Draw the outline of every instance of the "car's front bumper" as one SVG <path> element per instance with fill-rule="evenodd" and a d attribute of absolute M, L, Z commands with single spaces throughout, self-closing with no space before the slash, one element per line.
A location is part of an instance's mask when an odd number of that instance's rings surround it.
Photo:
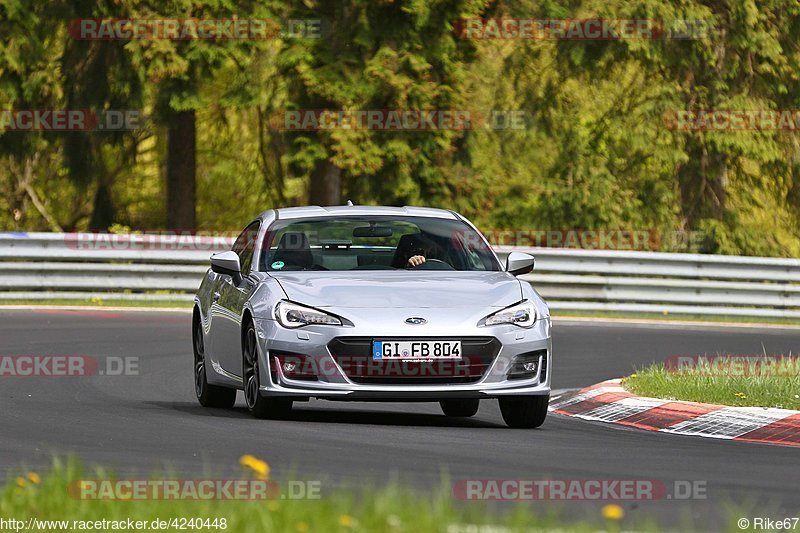
<path fill-rule="evenodd" d="M 284 328 L 272 319 L 255 319 L 259 341 L 261 394 L 265 396 L 292 397 L 297 399 L 316 398 L 334 400 L 415 401 L 437 400 L 448 398 L 495 398 L 512 395 L 546 395 L 550 393 L 552 362 L 551 324 L 549 317 L 542 317 L 530 330 L 509 325 L 484 328 L 466 324 L 454 329 L 451 324 L 424 330 L 405 325 L 379 328 L 380 332 L 364 327 L 307 326 L 295 329 Z M 353 381 L 328 347 L 335 338 L 441 338 L 460 339 L 493 337 L 499 342 L 499 348 L 483 375 L 469 383 L 447 382 L 443 380 L 431 384 L 401 378 L 392 383 L 366 383 Z M 313 367 L 320 370 L 317 380 L 291 379 L 275 361 L 275 354 L 301 354 L 313 361 Z M 542 356 L 534 376 L 523 378 L 509 379 L 508 372 L 516 356 L 538 352 Z M 408 310 L 401 310 L 397 316 L 416 316 Z"/>

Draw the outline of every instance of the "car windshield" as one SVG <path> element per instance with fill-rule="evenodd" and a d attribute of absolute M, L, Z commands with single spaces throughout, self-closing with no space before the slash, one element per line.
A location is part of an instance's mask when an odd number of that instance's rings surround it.
<path fill-rule="evenodd" d="M 262 271 L 328 270 L 332 271 L 355 270 L 396 270 L 401 269 L 471 271 L 500 271 L 501 267 L 482 237 L 463 221 L 428 217 L 404 217 L 382 216 L 367 217 L 346 216 L 335 218 L 312 218 L 275 221 L 266 233 L 260 265 Z"/>

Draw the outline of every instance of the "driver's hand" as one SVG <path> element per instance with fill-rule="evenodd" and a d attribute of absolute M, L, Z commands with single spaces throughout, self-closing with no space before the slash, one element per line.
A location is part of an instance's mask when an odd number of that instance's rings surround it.
<path fill-rule="evenodd" d="M 424 256 L 420 255 L 415 255 L 411 257 L 410 257 L 408 261 L 408 265 L 411 267 L 416 267 L 426 262 L 426 260 Z"/>

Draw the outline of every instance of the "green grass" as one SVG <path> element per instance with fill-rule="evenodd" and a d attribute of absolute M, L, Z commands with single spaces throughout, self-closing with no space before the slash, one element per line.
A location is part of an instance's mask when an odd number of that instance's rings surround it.
<path fill-rule="evenodd" d="M 161 500 L 141 499 L 129 501 L 106 499 L 80 499 L 75 490 L 80 480 L 114 480 L 135 479 L 163 480 L 188 479 L 169 474 L 123 478 L 106 469 L 84 470 L 78 461 L 55 459 L 49 472 L 18 471 L 5 485 L 0 484 L 0 519 L 68 521 L 67 531 L 88 530 L 77 526 L 72 522 L 120 521 L 145 522 L 147 527 L 138 531 L 155 531 L 150 525 L 155 520 L 184 519 L 218 521 L 215 527 L 183 528 L 184 531 L 269 533 L 276 532 L 378 532 L 507 533 L 628 531 L 653 532 L 676 529 L 676 524 L 664 528 L 636 502 L 585 502 L 587 509 L 596 512 L 579 518 L 556 502 L 539 501 L 498 504 L 494 502 L 463 501 L 454 497 L 451 481 L 443 476 L 440 488 L 430 490 L 413 488 L 394 483 L 381 487 L 362 485 L 350 488 L 320 484 L 319 499 L 294 499 L 277 495 L 272 499 L 252 501 L 232 500 Z M 739 517 L 760 516 L 766 512 L 763 506 L 719 502 L 727 524 L 723 531 L 740 531 L 736 524 Z M 243 467 L 237 476 L 197 476 L 207 479 L 257 479 L 258 474 L 269 477 L 269 466 L 259 459 L 251 457 L 253 466 Z M 680 531 L 704 531 L 688 508 L 678 507 L 673 513 Z M 63 527 L 45 527 L 40 523 L 37 531 L 66 531 Z M 283 496 L 290 477 L 278 481 Z M 160 531 L 173 531 L 177 529 L 162 526 Z M 106 530 L 115 530 L 109 523 Z"/>
<path fill-rule="evenodd" d="M 618 312 L 604 311 L 585 311 L 551 310 L 551 315 L 555 318 L 605 318 L 638 319 L 689 322 L 705 322 L 747 324 L 768 324 L 794 326 L 800 326 L 800 319 L 792 318 L 768 317 L 758 317 L 715 315 L 683 314 Z"/>
<path fill-rule="evenodd" d="M 226 519 L 227 529 L 204 529 L 204 531 L 251 532 L 379 531 L 384 532 L 447 532 L 470 531 L 470 527 L 491 526 L 495 529 L 484 530 L 504 533 L 541 530 L 594 531 L 601 529 L 616 531 L 634 524 L 638 530 L 651 531 L 656 529 L 654 522 L 639 515 L 633 518 L 623 516 L 619 521 L 604 518 L 599 514 L 593 522 L 565 519 L 547 503 L 535 502 L 530 506 L 519 504 L 501 511 L 478 502 L 455 500 L 448 482 L 431 492 L 390 485 L 383 488 L 360 487 L 352 490 L 321 488 L 320 499 L 276 499 L 255 501 L 212 500 L 208 501 L 173 500 L 169 501 L 149 500 L 122 501 L 116 500 L 82 500 L 68 494 L 69 483 L 82 479 L 116 479 L 109 471 L 96 471 L 86 476 L 76 461 L 56 461 L 51 473 L 30 476 L 24 471 L 0 490 L 0 518 L 84 521 L 113 520 L 139 520 L 151 522 L 155 519 L 190 518 Z M 243 471 L 242 478 L 253 478 Z M 158 476 L 173 480 L 177 476 Z M 530 509 L 534 506 L 539 510 L 536 514 Z"/>
<path fill-rule="evenodd" d="M 681 369 L 667 368 L 662 364 L 645 367 L 623 380 L 623 386 L 632 393 L 644 396 L 675 400 L 682 400 L 736 406 L 773 407 L 800 410 L 800 360 L 796 357 L 787 357 L 782 359 L 773 359 L 766 364 L 759 365 L 750 360 L 732 358 L 712 359 L 710 363 L 701 360 L 696 366 Z"/>
<path fill-rule="evenodd" d="M 192 305 L 192 301 L 172 300 L 140 301 L 134 300 L 127 300 L 108 298 L 96 298 L 88 299 L 54 299 L 32 300 L 0 300 L 0 309 L 3 306 L 28 306 L 32 307 L 45 306 L 105 307 L 158 308 L 180 308 L 191 309 Z"/>

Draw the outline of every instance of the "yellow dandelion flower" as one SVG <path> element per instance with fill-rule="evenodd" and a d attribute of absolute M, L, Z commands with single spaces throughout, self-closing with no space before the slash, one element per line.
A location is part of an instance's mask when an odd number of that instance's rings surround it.
<path fill-rule="evenodd" d="M 27 475 L 28 480 L 32 483 L 34 484 L 38 484 L 42 481 L 40 477 L 37 473 L 33 472 L 29 472 Z"/>
<path fill-rule="evenodd" d="M 296 524 L 295 527 L 297 531 L 303 533 L 308 531 L 308 524 L 302 521 Z"/>
<path fill-rule="evenodd" d="M 618 505 L 614 504 L 609 504 L 602 507 L 601 512 L 603 517 L 609 520 L 621 520 L 624 516 L 624 512 L 623 508 Z"/>
<path fill-rule="evenodd" d="M 253 456 L 248 454 L 241 457 L 239 464 L 254 471 L 260 479 L 267 479 L 270 471 L 270 467 L 268 463 Z"/>
<path fill-rule="evenodd" d="M 27 483 L 25 478 L 21 477 L 17 477 L 16 480 L 16 485 L 21 488 L 23 488 L 25 487 Z"/>
<path fill-rule="evenodd" d="M 354 518 L 348 515 L 341 515 L 339 518 L 339 524 L 344 527 L 352 527 L 354 522 Z"/>

